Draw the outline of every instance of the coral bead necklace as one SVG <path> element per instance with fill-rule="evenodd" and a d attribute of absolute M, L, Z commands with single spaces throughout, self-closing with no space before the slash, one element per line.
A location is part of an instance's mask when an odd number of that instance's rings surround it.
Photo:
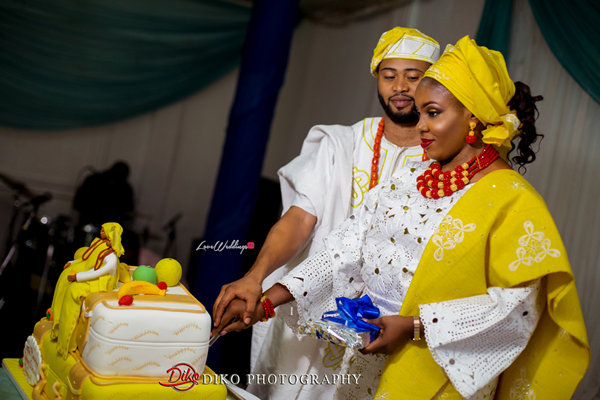
<path fill-rule="evenodd" d="M 381 140 L 383 136 L 384 128 L 384 117 L 382 117 L 379 123 L 374 145 L 373 150 L 374 154 L 373 155 L 371 173 L 371 177 L 369 185 L 369 190 L 376 186 L 378 182 L 378 164 L 380 153 Z M 429 159 L 425 150 L 421 161 L 427 161 Z"/>
<path fill-rule="evenodd" d="M 382 117 L 379 123 L 374 145 L 373 150 L 374 154 L 373 155 L 371 173 L 371 178 L 369 186 L 369 190 L 376 186 L 378 182 L 378 163 L 380 155 L 380 148 L 381 140 L 383 135 L 384 127 L 384 117 Z"/>
<path fill-rule="evenodd" d="M 492 144 L 488 144 L 479 155 L 470 160 L 468 163 L 464 163 L 455 167 L 453 171 L 442 171 L 440 163 L 436 162 L 431 165 L 426 171 L 417 178 L 417 188 L 424 197 L 437 199 L 441 197 L 452 195 L 455 192 L 464 188 L 470 181 L 476 173 L 486 168 L 500 156 L 498 152 Z"/>

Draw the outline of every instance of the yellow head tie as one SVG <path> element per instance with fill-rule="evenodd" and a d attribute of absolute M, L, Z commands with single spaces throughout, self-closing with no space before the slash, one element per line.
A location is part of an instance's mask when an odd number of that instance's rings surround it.
<path fill-rule="evenodd" d="M 123 229 L 120 224 L 116 223 L 106 223 L 102 225 L 102 227 L 107 237 L 111 244 L 111 247 L 114 251 L 118 258 L 124 254 L 124 249 L 121 243 L 121 236 L 123 232 Z"/>
<path fill-rule="evenodd" d="M 406 59 L 424 61 L 432 64 L 437 61 L 440 56 L 440 48 L 439 43 L 432 38 L 422 33 L 417 29 L 397 27 L 384 33 L 379 40 L 374 52 L 370 68 L 373 76 L 377 77 L 378 73 L 378 67 L 382 60 L 387 59 Z"/>
<path fill-rule="evenodd" d="M 515 86 L 508 73 L 504 59 L 501 53 L 476 44 L 469 36 L 465 36 L 457 42 L 455 46 L 448 45 L 439 60 L 426 71 L 423 77 L 431 77 L 443 85 L 470 111 L 481 121 L 486 128 L 482 131 L 483 143 L 510 148 L 512 139 L 519 134 L 520 122 L 515 111 L 510 110 L 507 104 L 515 93 Z"/>

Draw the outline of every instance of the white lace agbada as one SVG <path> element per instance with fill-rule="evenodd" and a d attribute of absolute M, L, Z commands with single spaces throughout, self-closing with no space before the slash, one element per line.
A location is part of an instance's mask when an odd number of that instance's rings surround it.
<path fill-rule="evenodd" d="M 453 196 L 436 199 L 426 199 L 416 190 L 416 177 L 425 170 L 426 166 L 415 164 L 414 168 L 397 177 L 387 180 L 369 192 L 363 206 L 325 239 L 325 247 L 294 269 L 279 282 L 290 290 L 296 301 L 280 308 L 289 326 L 296 332 L 299 324 L 309 320 L 319 320 L 324 312 L 336 309 L 335 298 L 341 296 L 352 298 L 368 294 L 384 316 L 398 315 L 427 243 L 436 232 L 450 209 L 471 186 L 457 192 Z M 510 365 L 525 347 L 537 324 L 541 311 L 540 305 L 527 308 L 534 310 L 525 321 L 522 317 L 522 307 L 536 304 L 540 283 L 536 281 L 528 287 L 507 289 L 490 287 L 486 295 L 420 306 L 426 341 L 434 358 L 463 397 L 479 399 L 493 392 L 499 374 Z M 341 373 L 362 373 L 359 386 L 338 386 L 338 397 L 348 399 L 373 398 L 385 361 L 385 357 L 365 356 L 355 351 L 346 351 Z"/>
<path fill-rule="evenodd" d="M 263 282 L 264 290 L 268 289 L 307 257 L 319 250 L 324 244 L 323 239 L 357 209 L 362 206 L 369 185 L 375 139 L 381 117 L 364 119 L 350 127 L 335 125 L 312 127 L 303 145 L 301 154 L 278 172 L 280 179 L 284 212 L 293 205 L 316 216 L 317 222 L 307 242 L 290 263 L 276 271 Z M 345 348 L 317 340 L 306 340 L 300 343 L 293 332 L 288 329 L 282 318 L 277 317 L 266 322 L 254 325 L 252 334 L 251 371 L 257 374 L 283 373 L 288 375 L 315 374 L 321 378 L 338 374 Z M 331 399 L 334 395 L 336 387 L 328 385 L 260 385 L 251 382 L 247 390 L 259 398 L 283 400 L 294 400 Z M 385 135 L 381 142 L 378 175 L 382 181 L 396 171 L 409 169 L 408 163 L 412 160 L 422 160 L 422 146 L 399 147 L 386 140 Z"/>

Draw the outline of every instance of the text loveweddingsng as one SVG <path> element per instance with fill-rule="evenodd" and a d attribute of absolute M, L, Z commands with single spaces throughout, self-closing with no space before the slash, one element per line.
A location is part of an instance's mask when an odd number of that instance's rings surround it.
<path fill-rule="evenodd" d="M 231 241 L 231 245 L 228 240 L 224 242 L 218 241 L 212 245 L 207 245 L 205 240 L 200 243 L 201 244 L 197 247 L 196 251 L 201 250 L 211 250 L 215 251 L 220 252 L 224 250 L 240 250 L 240 254 L 242 254 L 244 250 L 250 249 L 254 249 L 254 242 L 249 242 L 244 245 L 240 245 L 238 240 Z"/>

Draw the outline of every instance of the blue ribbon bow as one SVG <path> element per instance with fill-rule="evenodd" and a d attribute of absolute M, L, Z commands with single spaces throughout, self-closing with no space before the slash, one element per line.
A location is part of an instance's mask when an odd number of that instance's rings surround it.
<path fill-rule="evenodd" d="M 346 326 L 358 332 L 369 332 L 371 341 L 375 340 L 379 334 L 380 328 L 377 326 L 362 320 L 363 318 L 368 319 L 378 318 L 380 315 L 380 311 L 372 302 L 368 295 L 364 295 L 363 297 L 355 299 L 351 299 L 344 297 L 340 297 L 336 298 L 337 310 L 329 311 L 322 315 L 322 320 L 335 322 Z"/>

